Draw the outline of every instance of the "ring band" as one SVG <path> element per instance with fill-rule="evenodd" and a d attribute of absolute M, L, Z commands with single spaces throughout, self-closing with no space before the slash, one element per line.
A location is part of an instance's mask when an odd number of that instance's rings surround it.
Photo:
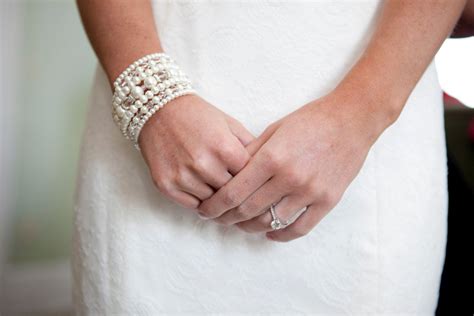
<path fill-rule="evenodd" d="M 272 220 L 270 224 L 270 225 L 273 230 L 277 230 L 282 229 L 288 225 L 288 221 L 284 222 L 282 222 L 280 218 L 276 215 L 275 207 L 275 203 L 272 203 L 270 207 L 270 211 L 272 216 Z"/>
<path fill-rule="evenodd" d="M 293 222 L 293 219 L 299 217 L 299 214 L 300 215 L 307 210 L 308 206 L 306 206 L 298 211 L 292 216 L 291 215 L 290 219 L 283 222 L 277 215 L 275 209 L 275 207 L 276 203 L 272 203 L 270 207 L 270 211 L 272 218 L 270 225 L 273 230 L 277 230 L 282 229 L 289 225 Z"/>

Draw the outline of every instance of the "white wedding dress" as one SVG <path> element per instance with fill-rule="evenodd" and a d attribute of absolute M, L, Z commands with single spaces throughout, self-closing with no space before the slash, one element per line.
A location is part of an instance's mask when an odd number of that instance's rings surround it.
<path fill-rule="evenodd" d="M 102 67 L 97 67 L 82 144 L 76 195 L 73 263 L 74 275 L 74 296 L 77 313 L 90 315 L 227 314 L 323 314 L 432 314 L 436 308 L 440 278 L 445 252 L 447 212 L 447 173 L 442 96 L 433 62 L 418 83 L 397 121 L 384 132 L 371 149 L 363 167 L 334 209 L 308 235 L 287 243 L 271 242 L 262 234 L 248 234 L 233 226 L 227 227 L 199 218 L 195 212 L 181 207 L 166 198 L 154 187 L 146 165 L 139 152 L 122 136 L 111 115 L 111 91 Z M 330 91 L 357 60 L 372 34 L 381 6 L 379 1 L 356 2 L 194 1 L 154 1 L 153 10 L 162 45 L 189 76 L 199 94 L 213 104 L 240 121 L 257 137 L 269 124 Z"/>

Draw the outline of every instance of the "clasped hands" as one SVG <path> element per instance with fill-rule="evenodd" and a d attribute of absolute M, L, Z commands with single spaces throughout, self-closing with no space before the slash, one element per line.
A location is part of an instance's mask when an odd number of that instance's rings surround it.
<path fill-rule="evenodd" d="M 269 125 L 260 136 L 255 137 L 239 122 L 197 95 L 186 95 L 172 101 L 153 116 L 145 125 L 140 135 L 139 144 L 154 183 L 160 192 L 182 206 L 197 211 L 200 216 L 224 225 L 234 225 L 249 233 L 265 232 L 267 237 L 276 241 L 289 241 L 307 234 L 338 203 L 346 189 L 359 171 L 377 135 L 370 126 L 372 115 L 363 114 L 360 106 L 342 95 L 331 93 L 322 98 L 311 102 Z M 272 218 L 269 209 L 271 203 L 276 203 L 277 216 L 284 221 L 306 206 L 306 210 L 290 225 L 282 229 L 273 231 L 270 224 Z"/>

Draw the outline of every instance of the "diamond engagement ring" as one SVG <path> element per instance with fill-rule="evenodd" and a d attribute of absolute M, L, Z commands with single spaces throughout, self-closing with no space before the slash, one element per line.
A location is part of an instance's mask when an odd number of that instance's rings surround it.
<path fill-rule="evenodd" d="M 270 207 L 270 211 L 272 218 L 270 225 L 273 230 L 277 230 L 282 229 L 291 224 L 295 218 L 299 217 L 299 215 L 300 215 L 307 210 L 308 206 L 306 206 L 300 210 L 295 213 L 291 218 L 285 221 L 283 221 L 278 217 L 276 213 L 275 208 L 276 203 L 272 203 Z"/>
<path fill-rule="evenodd" d="M 272 216 L 272 220 L 270 224 L 272 229 L 275 230 L 281 229 L 285 227 L 289 224 L 288 221 L 282 222 L 282 220 L 276 215 L 275 208 L 275 203 L 272 203 L 270 207 L 270 211 Z"/>

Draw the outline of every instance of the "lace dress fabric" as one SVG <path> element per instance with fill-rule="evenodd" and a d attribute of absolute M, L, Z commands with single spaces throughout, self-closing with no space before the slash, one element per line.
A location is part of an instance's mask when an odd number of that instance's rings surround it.
<path fill-rule="evenodd" d="M 166 198 L 154 187 L 146 165 L 140 155 L 120 133 L 111 116 L 111 91 L 102 67 L 97 66 L 82 143 L 75 202 L 73 269 L 74 273 L 74 296 L 77 313 L 87 315 L 228 314 L 396 314 L 403 313 L 432 314 L 435 310 L 445 247 L 447 206 L 446 157 L 441 92 L 433 62 L 416 86 L 398 120 L 383 133 L 371 149 L 362 169 L 336 206 L 313 231 L 303 237 L 287 243 L 276 243 L 265 239 L 264 234 L 247 234 L 233 226 L 227 227 L 201 219 L 192 211 L 178 206 Z M 262 1 L 153 1 L 153 12 L 163 47 L 180 65 L 189 76 L 201 96 L 241 122 L 255 135 L 259 135 L 267 125 L 328 92 L 339 82 L 361 54 L 372 33 L 382 3 L 378 1 L 318 2 Z"/>

